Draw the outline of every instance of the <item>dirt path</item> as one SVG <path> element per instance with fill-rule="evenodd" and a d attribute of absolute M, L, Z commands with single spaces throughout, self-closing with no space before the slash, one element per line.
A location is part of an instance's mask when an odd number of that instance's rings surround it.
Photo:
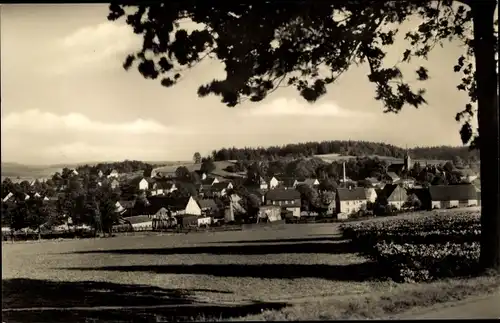
<path fill-rule="evenodd" d="M 418 320 L 423 319 L 500 319 L 500 290 L 498 292 L 492 295 L 476 297 L 466 300 L 458 302 L 444 304 L 430 309 L 416 309 L 397 316 L 392 319 L 414 319 Z"/>

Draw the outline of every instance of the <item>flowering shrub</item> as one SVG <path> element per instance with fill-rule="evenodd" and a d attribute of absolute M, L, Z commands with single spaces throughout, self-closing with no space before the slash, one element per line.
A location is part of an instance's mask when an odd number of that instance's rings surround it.
<path fill-rule="evenodd" d="M 447 276 L 466 275 L 475 271 L 479 258 L 480 221 L 478 213 L 464 212 L 447 212 L 434 215 L 423 216 L 419 218 L 396 219 L 343 225 L 341 229 L 344 237 L 351 240 L 354 245 L 358 250 L 379 263 L 383 268 L 387 268 L 387 275 L 398 281 L 424 281 Z"/>

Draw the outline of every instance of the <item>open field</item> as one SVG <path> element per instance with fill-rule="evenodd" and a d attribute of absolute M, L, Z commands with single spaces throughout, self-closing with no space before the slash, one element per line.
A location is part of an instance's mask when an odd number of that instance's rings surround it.
<path fill-rule="evenodd" d="M 183 166 L 187 168 L 190 172 L 201 169 L 201 164 L 196 164 L 192 162 L 181 162 L 177 163 L 173 163 L 169 165 L 157 168 L 154 169 L 153 173 L 162 172 L 175 172 L 178 167 Z M 225 168 L 229 166 L 234 165 L 235 161 L 215 161 L 214 164 L 216 168 L 212 173 L 212 174 L 224 177 L 229 176 L 237 176 L 237 174 L 224 171 Z"/>
<path fill-rule="evenodd" d="M 378 279 L 380 268 L 353 251 L 351 245 L 341 239 L 338 224 L 282 225 L 272 229 L 263 228 L 247 231 L 117 237 L 116 238 L 2 244 L 2 289 L 3 315 L 5 322 L 55 322 L 84 322 L 86 318 L 97 318 L 105 320 L 123 320 L 146 319 L 153 322 L 157 317 L 169 318 L 182 316 L 201 319 L 237 317 L 265 319 L 268 314 L 273 319 L 323 319 L 362 315 L 384 315 L 384 308 L 374 311 L 375 302 L 395 303 L 393 298 L 412 297 L 404 303 L 391 308 L 392 313 L 413 307 L 430 305 L 420 300 L 425 291 L 432 290 L 428 302 L 445 301 L 452 297 L 459 299 L 475 292 L 495 288 L 497 281 L 491 278 L 479 278 L 450 282 L 445 281 L 417 284 L 399 284 Z M 444 297 L 434 295 L 445 291 Z M 371 312 L 366 314 L 368 306 Z"/>
<path fill-rule="evenodd" d="M 359 156 L 353 156 L 349 155 L 345 156 L 341 156 L 340 154 L 326 154 L 322 155 L 314 155 L 319 158 L 327 162 L 340 161 L 352 159 L 355 159 Z M 413 162 L 417 162 L 423 165 L 437 165 L 442 164 L 447 162 L 447 160 L 432 160 L 416 159 L 412 159 Z M 376 157 L 389 163 L 403 163 L 404 160 L 401 158 L 397 158 L 385 156 L 371 155 L 366 157 L 374 158 Z"/>

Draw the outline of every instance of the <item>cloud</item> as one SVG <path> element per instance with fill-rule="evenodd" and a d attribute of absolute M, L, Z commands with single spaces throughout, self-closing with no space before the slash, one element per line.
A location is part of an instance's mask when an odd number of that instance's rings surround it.
<path fill-rule="evenodd" d="M 332 117 L 347 118 L 368 116 L 369 114 L 365 112 L 354 111 L 341 108 L 335 102 L 331 102 L 319 104 L 310 104 L 306 102 L 300 102 L 296 99 L 278 98 L 269 103 L 260 105 L 260 106 L 254 108 L 250 108 L 245 112 L 253 116 L 300 116 L 323 117 Z"/>
<path fill-rule="evenodd" d="M 88 68 L 88 64 L 99 64 L 111 59 L 123 60 L 126 54 L 130 51 L 139 46 L 141 40 L 140 36 L 134 34 L 131 28 L 126 25 L 115 22 L 106 22 L 93 26 L 83 27 L 68 35 L 56 42 L 57 56 L 59 60 L 54 68 L 51 68 L 52 72 L 58 74 L 62 74 L 79 69 Z M 110 65 L 103 64 L 102 67 Z"/>
<path fill-rule="evenodd" d="M 137 145 L 126 147 L 126 145 L 112 145 L 108 143 L 96 144 L 94 143 L 90 144 L 82 141 L 72 142 L 73 143 L 59 144 L 48 147 L 43 153 L 43 157 L 50 158 L 50 156 L 60 156 L 59 158 L 67 162 L 98 161 L 112 161 L 129 159 L 154 160 L 158 160 L 164 157 L 165 150 L 154 147 Z"/>
<path fill-rule="evenodd" d="M 81 133 L 120 134 L 140 135 L 141 134 L 166 134 L 179 131 L 179 129 L 175 129 L 171 127 L 167 127 L 153 120 L 139 119 L 126 123 L 108 123 L 89 119 L 84 115 L 77 113 L 72 113 L 65 115 L 58 115 L 51 113 L 38 110 L 27 110 L 27 111 L 11 113 L 6 116 L 2 117 L 2 132 L 22 132 L 37 133 L 41 134 L 46 133 L 77 132 Z"/>

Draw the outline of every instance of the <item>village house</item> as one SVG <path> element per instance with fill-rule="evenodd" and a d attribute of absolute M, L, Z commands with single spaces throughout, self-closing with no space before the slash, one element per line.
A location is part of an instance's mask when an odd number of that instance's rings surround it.
<path fill-rule="evenodd" d="M 200 199 L 197 201 L 200 207 L 202 214 L 208 214 L 210 215 L 216 213 L 218 210 L 218 208 L 214 200 L 212 199 Z"/>
<path fill-rule="evenodd" d="M 416 180 L 414 178 L 408 177 L 406 178 L 400 179 L 397 183 L 403 186 L 403 187 L 408 189 L 411 188 L 415 187 Z"/>
<path fill-rule="evenodd" d="M 282 219 L 281 214 L 281 207 L 276 205 L 263 205 L 265 206 L 260 206 L 259 211 L 257 217 L 257 223 L 264 222 L 273 222 L 278 221 Z"/>
<path fill-rule="evenodd" d="M 461 184 L 459 185 L 435 185 L 429 187 L 430 204 L 430 208 L 434 209 L 435 208 L 442 209 L 456 207 L 461 207 L 478 206 L 478 197 L 477 192 L 475 188 L 472 184 Z"/>
<path fill-rule="evenodd" d="M 198 194 L 202 197 L 212 196 L 213 194 L 212 189 L 212 185 L 204 185 L 202 184 L 198 186 Z"/>
<path fill-rule="evenodd" d="M 211 191 L 214 196 L 225 196 L 228 190 L 230 190 L 233 188 L 233 184 L 230 182 L 220 182 L 213 184 L 211 187 Z"/>
<path fill-rule="evenodd" d="M 379 187 L 384 184 L 376 178 L 372 177 L 368 177 L 364 180 L 369 183 L 370 183 L 371 187 L 375 188 L 379 188 Z"/>
<path fill-rule="evenodd" d="M 134 231 L 145 231 L 152 230 L 153 228 L 153 219 L 151 216 L 145 215 L 136 215 L 138 216 L 133 216 L 126 218 L 124 218 L 125 222 L 130 224 L 130 225 Z"/>
<path fill-rule="evenodd" d="M 138 189 L 139 190 L 147 191 L 149 188 L 149 182 L 143 177 L 140 176 L 135 178 L 130 181 L 130 185 Z"/>
<path fill-rule="evenodd" d="M 269 186 L 268 184 L 269 189 L 275 189 L 280 183 L 280 182 L 274 175 L 269 181 Z"/>
<path fill-rule="evenodd" d="M 117 178 L 119 175 L 118 171 L 115 169 L 112 170 L 108 172 L 110 173 L 107 174 L 107 178 Z"/>
<path fill-rule="evenodd" d="M 120 186 L 120 185 L 119 181 L 115 178 L 111 180 L 110 185 L 111 189 L 114 189 L 112 190 L 119 188 Z"/>
<path fill-rule="evenodd" d="M 101 171 L 103 170 L 98 170 L 97 174 L 98 178 L 102 178 L 104 175 L 105 174 Z"/>
<path fill-rule="evenodd" d="M 375 203 L 375 202 L 377 198 L 377 193 L 375 189 L 376 188 L 364 188 L 365 192 L 367 201 L 371 203 Z"/>
<path fill-rule="evenodd" d="M 78 171 L 75 169 L 71 170 L 71 173 L 70 174 L 74 176 L 75 176 L 79 175 Z"/>
<path fill-rule="evenodd" d="M 117 201 L 115 205 L 117 208 L 117 212 L 124 216 L 132 210 L 134 209 L 136 202 L 136 200 L 119 200 L 121 201 Z"/>
<path fill-rule="evenodd" d="M 152 196 L 167 194 L 171 193 L 177 190 L 175 183 L 169 181 L 157 180 L 150 186 L 152 187 L 151 192 L 150 190 Z"/>
<path fill-rule="evenodd" d="M 400 210 L 408 199 L 408 197 L 407 190 L 400 185 L 394 184 L 387 184 L 384 188 L 381 193 L 381 196 L 387 201 L 388 205 L 390 205 L 394 207 L 399 210 Z"/>
<path fill-rule="evenodd" d="M 269 189 L 269 185 L 263 177 L 260 177 L 259 180 L 259 189 L 263 190 L 267 190 Z"/>
<path fill-rule="evenodd" d="M 294 217 L 300 217 L 301 198 L 300 194 L 297 190 L 291 189 L 274 189 L 266 193 L 265 198 L 265 205 L 276 205 L 281 206 L 282 210 L 286 210 L 291 211 Z"/>
<path fill-rule="evenodd" d="M 349 214 L 357 212 L 361 210 L 367 204 L 368 200 L 366 194 L 365 189 L 361 187 L 351 187 L 349 188 L 338 188 L 336 194 L 336 208 L 337 214 Z"/>
<path fill-rule="evenodd" d="M 217 178 L 213 177 L 207 177 L 201 181 L 201 184 L 204 185 L 213 185 L 220 182 L 219 181 Z"/>
<path fill-rule="evenodd" d="M 400 179 L 400 177 L 394 172 L 387 172 L 386 177 L 385 175 L 385 180 L 386 180 L 391 183 L 397 183 Z"/>
<path fill-rule="evenodd" d="M 460 179 L 465 183 L 471 183 L 477 179 L 478 177 L 478 176 L 474 171 L 469 168 L 463 168 L 465 169 L 460 169 L 456 171 L 460 174 Z"/>
<path fill-rule="evenodd" d="M 318 179 L 311 178 L 307 178 L 302 181 L 299 181 L 298 184 L 302 184 L 315 188 L 320 185 L 320 181 L 319 183 Z"/>

